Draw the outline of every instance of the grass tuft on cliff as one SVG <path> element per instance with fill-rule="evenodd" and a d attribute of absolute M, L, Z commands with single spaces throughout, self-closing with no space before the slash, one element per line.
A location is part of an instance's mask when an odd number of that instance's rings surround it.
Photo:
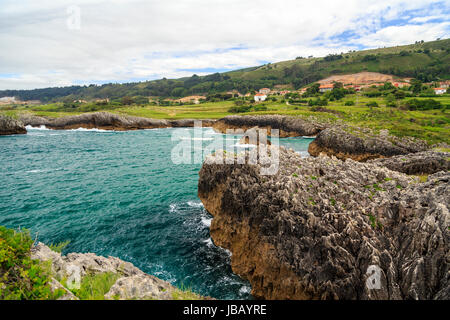
<path fill-rule="evenodd" d="M 181 285 L 181 288 L 178 288 L 172 292 L 172 296 L 173 300 L 200 300 L 205 299 L 192 291 L 191 288 L 186 287 L 183 285 Z"/>
<path fill-rule="evenodd" d="M 91 275 L 87 275 L 82 278 L 81 283 L 79 289 L 71 289 L 70 291 L 81 300 L 104 300 L 106 294 L 120 277 L 120 275 L 115 273 L 109 272 L 100 273 Z M 65 281 L 62 281 L 63 285 L 66 287 Z"/>

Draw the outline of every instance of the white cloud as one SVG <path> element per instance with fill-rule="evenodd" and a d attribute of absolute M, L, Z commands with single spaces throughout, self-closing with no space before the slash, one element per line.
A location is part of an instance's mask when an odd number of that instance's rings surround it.
<path fill-rule="evenodd" d="M 449 23 L 428 23 L 420 25 L 383 27 L 383 21 L 401 18 L 406 10 L 421 10 L 421 18 L 428 16 L 447 16 L 448 8 L 435 8 L 429 13 L 432 4 L 440 1 L 404 0 L 382 0 L 378 1 L 360 0 L 339 1 L 325 0 L 320 2 L 291 0 L 278 1 L 210 0 L 167 0 L 163 1 L 147 0 L 77 0 L 70 1 L 0 0 L 0 42 L 4 49 L 0 51 L 0 89 L 13 88 L 30 88 L 65 85 L 82 81 L 86 83 L 102 81 L 122 82 L 138 78 L 152 79 L 156 78 L 188 76 L 193 72 L 178 70 L 211 68 L 218 69 L 232 69 L 257 65 L 265 61 L 274 62 L 309 55 L 321 56 L 334 52 L 349 51 L 357 46 L 372 47 L 412 43 L 417 40 L 433 40 L 438 37 L 448 37 Z M 78 5 L 81 10 L 81 30 L 71 30 L 67 28 L 67 8 L 71 5 Z M 332 38 L 345 31 L 351 31 L 356 39 L 351 44 Z M 1 74 L 17 73 L 19 76 L 2 78 Z M 240 46 L 242 50 L 228 50 Z M 414 21 L 419 23 L 427 20 Z"/>

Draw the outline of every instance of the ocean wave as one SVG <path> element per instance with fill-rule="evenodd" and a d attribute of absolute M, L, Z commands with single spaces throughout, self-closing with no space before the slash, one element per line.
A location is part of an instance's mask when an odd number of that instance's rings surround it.
<path fill-rule="evenodd" d="M 203 203 L 199 201 L 188 201 L 187 204 L 188 206 L 193 207 L 203 207 Z"/>
<path fill-rule="evenodd" d="M 82 128 L 81 127 L 76 129 L 70 129 L 66 131 L 79 132 L 114 132 L 113 130 L 109 130 L 94 128 L 90 129 Z"/>
<path fill-rule="evenodd" d="M 39 173 L 44 172 L 44 170 L 40 170 L 39 169 L 35 170 L 31 170 L 25 172 L 27 173 Z"/>
<path fill-rule="evenodd" d="M 27 125 L 25 128 L 28 130 L 52 130 L 48 128 L 44 125 L 39 126 L 41 127 L 34 127 L 30 125 Z"/>

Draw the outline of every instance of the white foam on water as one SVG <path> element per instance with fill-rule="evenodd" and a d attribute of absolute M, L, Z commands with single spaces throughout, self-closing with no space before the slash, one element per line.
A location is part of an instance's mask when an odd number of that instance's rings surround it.
<path fill-rule="evenodd" d="M 169 207 L 169 211 L 170 213 L 174 213 L 174 212 L 178 211 L 178 205 L 176 204 L 170 204 Z"/>
<path fill-rule="evenodd" d="M 37 173 L 44 172 L 44 170 L 28 170 L 30 171 L 26 171 L 26 173 Z"/>
<path fill-rule="evenodd" d="M 52 130 L 48 128 L 44 125 L 39 126 L 41 127 L 34 127 L 30 125 L 27 125 L 25 128 L 28 130 Z"/>
<path fill-rule="evenodd" d="M 188 206 L 195 207 L 203 207 L 203 203 L 199 201 L 198 202 L 194 201 L 188 201 L 187 204 Z"/>
<path fill-rule="evenodd" d="M 210 238 L 205 240 L 202 242 L 207 243 L 205 244 L 209 247 L 212 247 L 213 245 L 212 239 Z"/>
<path fill-rule="evenodd" d="M 115 132 L 112 130 L 107 130 L 95 128 L 90 129 L 82 128 L 81 127 L 77 129 L 70 129 L 66 131 L 81 132 Z"/>
<path fill-rule="evenodd" d="M 240 288 L 239 291 L 242 294 L 249 294 L 251 291 L 251 287 L 249 286 L 244 286 Z"/>
<path fill-rule="evenodd" d="M 202 218 L 201 220 L 202 224 L 208 227 L 208 229 L 211 225 L 212 218 Z"/>

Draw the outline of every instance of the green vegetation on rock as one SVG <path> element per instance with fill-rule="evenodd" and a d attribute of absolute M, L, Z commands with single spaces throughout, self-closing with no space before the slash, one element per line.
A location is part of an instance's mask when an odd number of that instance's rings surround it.
<path fill-rule="evenodd" d="M 56 299 L 65 293 L 61 290 L 52 291 L 50 284 L 51 280 L 51 274 L 49 266 L 45 264 L 30 258 L 30 251 L 33 244 L 33 241 L 28 230 L 21 230 L 17 231 L 0 226 L 0 300 L 39 300 Z"/>

